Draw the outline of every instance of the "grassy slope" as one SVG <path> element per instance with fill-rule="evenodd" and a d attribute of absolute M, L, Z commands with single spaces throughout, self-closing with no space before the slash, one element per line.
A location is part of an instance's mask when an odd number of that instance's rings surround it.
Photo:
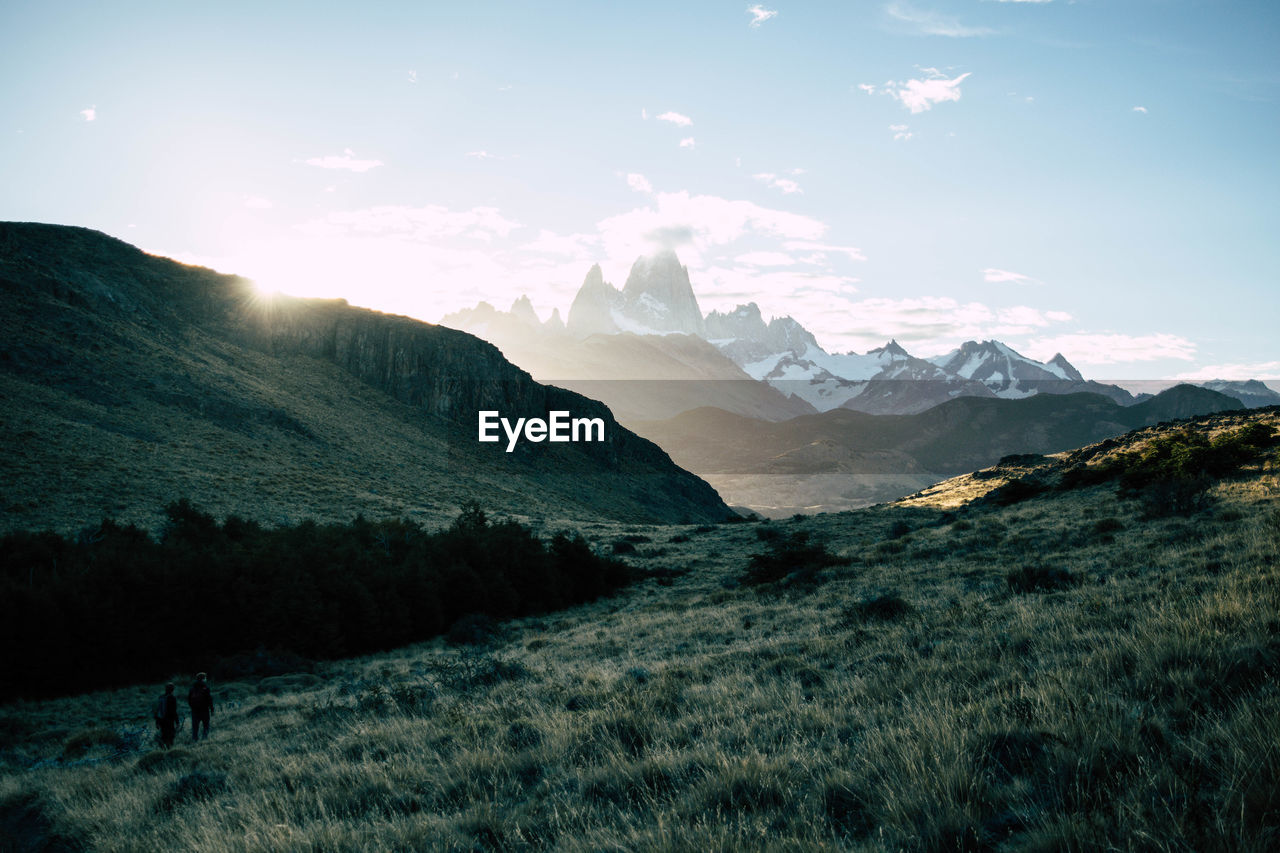
<path fill-rule="evenodd" d="M 221 703 L 212 740 L 163 753 L 150 749 L 144 717 L 153 687 L 7 708 L 0 712 L 0 821 L 24 838 L 81 840 L 103 850 L 502 849 L 968 849 L 1269 850 L 1280 835 L 1280 459 L 1270 459 L 1215 487 L 1213 507 L 1187 518 L 1142 519 L 1137 501 L 1119 499 L 1111 485 L 1043 495 L 1006 508 L 974 504 L 950 517 L 937 508 L 1001 483 L 1001 477 L 964 478 L 905 504 L 772 524 L 786 531 L 809 529 L 852 560 L 811 590 L 762 592 L 734 582 L 760 544 L 750 523 L 709 529 L 596 526 L 587 532 L 604 543 L 641 531 L 636 562 L 688 572 L 612 600 L 512 626 L 504 639 L 480 650 L 460 651 L 437 643 L 323 667 L 313 675 L 216 686 Z M 1026 566 L 1072 571 L 1084 582 L 1055 592 L 1015 593 L 1005 575 Z M 884 596 L 907 607 L 862 606 Z"/>

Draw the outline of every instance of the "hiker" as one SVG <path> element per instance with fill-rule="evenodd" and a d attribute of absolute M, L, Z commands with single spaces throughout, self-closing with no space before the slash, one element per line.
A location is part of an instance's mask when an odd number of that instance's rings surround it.
<path fill-rule="evenodd" d="M 167 748 L 173 745 L 178 724 L 178 709 L 177 700 L 174 694 L 175 685 L 172 681 L 165 685 L 165 693 L 158 701 L 154 713 L 156 723 L 159 730 L 161 743 Z"/>
<path fill-rule="evenodd" d="M 201 672 L 196 675 L 196 681 L 190 689 L 187 698 L 191 712 L 192 736 L 193 743 L 201 738 L 199 731 L 203 723 L 203 737 L 207 738 L 210 725 L 210 719 L 213 709 L 213 700 L 206 673 Z"/>

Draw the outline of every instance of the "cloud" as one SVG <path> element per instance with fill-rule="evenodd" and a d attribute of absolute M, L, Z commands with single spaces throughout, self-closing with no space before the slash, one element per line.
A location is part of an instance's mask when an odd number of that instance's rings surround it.
<path fill-rule="evenodd" d="M 1190 372 L 1182 373 L 1173 378 L 1184 380 L 1205 381 L 1215 379 L 1236 380 L 1259 379 L 1280 379 L 1280 361 L 1226 364 L 1206 366 Z"/>
<path fill-rule="evenodd" d="M 983 271 L 984 281 L 990 283 L 1019 283 L 1036 281 L 1028 276 L 1020 273 L 993 268 L 988 268 Z"/>
<path fill-rule="evenodd" d="M 633 190 L 647 194 L 652 193 L 653 189 L 652 184 L 644 175 L 636 173 L 629 173 L 626 177 L 627 184 Z"/>
<path fill-rule="evenodd" d="M 408 70 L 408 82 L 415 85 L 418 81 L 417 74 L 417 70 Z"/>
<path fill-rule="evenodd" d="M 465 157 L 482 160 L 493 159 L 501 159 L 496 155 L 492 154 L 486 150 L 475 150 L 477 151 L 466 152 Z"/>
<path fill-rule="evenodd" d="M 1052 2 L 1052 0 L 996 0 L 996 2 L 1007 3 L 1026 3 L 1039 4 Z"/>
<path fill-rule="evenodd" d="M 869 84 L 858 84 L 857 88 L 864 92 L 868 94 L 875 94 L 877 90 L 876 86 Z"/>
<path fill-rule="evenodd" d="M 607 256 L 619 263 L 629 263 L 639 256 L 660 247 L 681 247 L 682 259 L 693 269 L 703 266 L 703 256 L 726 249 L 740 240 L 750 239 L 752 250 L 771 241 L 818 241 L 826 234 L 827 227 L 825 223 L 807 216 L 771 209 L 743 200 L 734 200 L 682 192 L 657 192 L 646 206 L 603 219 L 597 225 Z"/>
<path fill-rule="evenodd" d="M 571 259 L 583 263 L 587 263 L 593 260 L 595 251 L 599 244 L 599 239 L 596 235 L 578 234 L 562 236 L 543 228 L 536 239 L 520 246 L 521 250 Z"/>
<path fill-rule="evenodd" d="M 1143 106 L 1134 106 L 1131 111 L 1137 112 L 1143 114 L 1148 114 L 1148 109 Z"/>
<path fill-rule="evenodd" d="M 763 266 L 792 266 L 798 263 L 797 259 L 792 256 L 782 252 L 770 251 L 754 251 L 735 256 L 734 261 L 739 264 L 756 267 Z"/>
<path fill-rule="evenodd" d="M 96 105 L 79 111 L 79 113 L 83 118 L 84 121 L 88 122 L 92 122 L 96 120 Z"/>
<path fill-rule="evenodd" d="M 929 75 L 928 79 L 911 79 L 904 83 L 892 84 L 893 88 L 888 89 L 891 96 L 898 100 L 914 114 L 929 110 L 936 104 L 949 101 L 958 101 L 961 96 L 960 83 L 970 75 L 971 71 L 961 74 L 953 79 L 948 79 L 933 69 L 924 69 Z"/>
<path fill-rule="evenodd" d="M 270 209 L 274 206 L 270 200 L 263 197 L 246 195 L 244 198 L 244 206 L 253 209 Z"/>
<path fill-rule="evenodd" d="M 1002 339 L 1030 334 L 1072 319 L 1068 314 L 1025 306 L 997 308 L 976 301 L 962 302 L 950 297 L 925 296 L 896 299 L 883 297 L 844 300 L 837 305 L 807 307 L 803 313 L 788 304 L 788 309 L 811 330 L 828 351 L 862 351 L 881 345 L 891 338 L 896 339 L 915 356 L 931 357 L 948 353 L 967 340 Z"/>
<path fill-rule="evenodd" d="M 357 210 L 330 213 L 327 217 L 300 226 L 299 231 L 314 236 L 338 236 L 350 234 L 368 234 L 391 235 L 412 240 L 424 240 L 459 237 L 489 242 L 495 237 L 506 237 L 521 224 L 503 216 L 495 207 L 476 207 L 463 211 L 454 211 L 442 206 L 434 205 L 419 207 L 385 205 Z"/>
<path fill-rule="evenodd" d="M 795 194 L 803 192 L 798 183 L 787 178 L 783 178 L 773 173 L 759 173 L 751 176 L 756 180 L 761 182 L 772 188 L 778 189 L 785 194 Z"/>
<path fill-rule="evenodd" d="M 747 8 L 746 12 L 752 16 L 749 26 L 753 28 L 757 28 L 767 21 L 777 16 L 778 12 L 774 10 L 765 9 L 762 5 L 756 4 Z"/>
<path fill-rule="evenodd" d="M 309 158 L 304 162 L 308 165 L 329 169 L 339 169 L 362 173 L 383 165 L 382 161 L 376 160 L 362 160 L 356 158 L 353 151 L 347 148 L 341 156 L 333 155 Z"/>
<path fill-rule="evenodd" d="M 932 11 L 919 10 L 905 3 L 896 0 L 886 6 L 885 11 L 892 18 L 903 23 L 909 24 L 922 34 L 957 38 L 985 36 L 994 34 L 994 30 L 983 27 L 973 27 L 960 24 L 957 19 Z"/>
<path fill-rule="evenodd" d="M 893 134 L 893 139 L 905 141 L 910 139 L 915 135 L 909 131 L 909 126 L 904 124 L 898 125 L 890 125 L 889 129 Z"/>
<path fill-rule="evenodd" d="M 790 240 L 784 243 L 784 247 L 788 250 L 814 252 L 824 255 L 828 253 L 842 254 L 848 256 L 850 260 L 865 261 L 866 257 L 860 248 L 854 247 L 838 246 L 819 243 L 806 240 Z"/>
<path fill-rule="evenodd" d="M 679 143 L 679 147 L 693 149 L 696 145 L 696 140 L 692 137 L 681 138 Z"/>
<path fill-rule="evenodd" d="M 689 117 L 673 111 L 669 111 L 655 117 L 657 120 L 669 122 L 681 127 L 689 126 L 693 124 L 693 120 Z"/>
<path fill-rule="evenodd" d="M 1169 359 L 1191 361 L 1196 351 L 1195 343 L 1180 336 L 1162 333 L 1140 336 L 1112 333 L 1075 333 L 1055 337 L 1033 339 L 1028 348 L 1048 359 L 1054 352 L 1060 352 L 1070 361 L 1077 364 L 1098 365 L 1121 364 Z"/>

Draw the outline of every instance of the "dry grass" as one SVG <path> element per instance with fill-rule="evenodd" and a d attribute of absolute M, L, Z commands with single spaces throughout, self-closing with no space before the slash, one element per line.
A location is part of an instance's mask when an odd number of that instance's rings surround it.
<path fill-rule="evenodd" d="M 810 591 L 740 585 L 750 554 L 763 550 L 752 523 L 703 528 L 597 526 L 590 532 L 602 549 L 632 533 L 649 537 L 628 560 L 676 570 L 614 599 L 514 625 L 492 646 L 462 651 L 436 642 L 385 655 L 324 665 L 318 675 L 220 685 L 212 739 L 162 752 L 139 742 L 152 687 L 7 707 L 0 711 L 0 821 L 19 839 L 65 841 L 100 850 L 810 850 L 1274 850 L 1280 840 L 1280 480 L 1275 458 L 1216 488 L 1212 508 L 1186 518 L 1141 519 L 1137 503 L 1101 486 L 946 514 L 921 502 L 770 524 L 785 531 L 809 530 L 852 564 L 827 569 Z M 1021 593 L 1007 577 L 1027 567 L 1064 572 L 1079 582 Z"/>

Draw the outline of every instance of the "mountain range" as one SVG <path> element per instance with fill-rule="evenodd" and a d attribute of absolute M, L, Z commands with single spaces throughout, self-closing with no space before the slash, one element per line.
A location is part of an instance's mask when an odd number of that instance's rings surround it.
<path fill-rule="evenodd" d="M 1145 399 L 1119 386 L 1087 380 L 1060 352 L 1045 362 L 1036 361 L 995 340 L 969 341 L 949 353 L 929 360 L 913 356 L 895 340 L 863 353 L 828 353 L 802 324 L 788 316 L 765 319 L 754 301 L 727 312 L 701 313 L 688 271 L 671 250 L 636 260 L 622 290 L 606 282 L 598 264 L 589 270 L 562 323 L 558 310 L 542 324 L 525 296 L 504 313 L 485 303 L 447 316 L 441 322 L 490 340 L 538 379 L 596 394 L 625 422 L 665 418 L 698 406 L 712 406 L 749 417 L 777 420 L 841 408 L 875 414 L 915 414 L 956 398 L 1020 399 L 1039 394 L 1097 393 L 1128 406 Z M 1250 406 L 1280 404 L 1280 395 L 1262 384 L 1216 381 L 1205 386 L 1235 397 Z M 666 387 L 601 384 L 622 381 L 662 381 Z M 697 389 L 680 389 L 674 380 L 697 380 Z M 753 379 L 760 387 L 741 384 Z"/>
<path fill-rule="evenodd" d="M 1127 407 L 1104 395 L 1087 392 L 1058 395 L 1042 394 L 1011 400 L 965 396 L 910 415 L 873 415 L 841 408 L 776 423 L 711 408 L 696 409 L 666 420 L 634 424 L 637 431 L 663 446 L 677 463 L 706 478 L 729 502 L 769 516 L 844 510 L 896 499 L 950 477 L 988 467 L 1009 455 L 1057 453 L 1117 436 L 1133 429 L 1202 415 L 1245 408 L 1238 400 L 1209 389 L 1183 384 Z"/>
<path fill-rule="evenodd" d="M 996 340 L 970 341 L 932 360 L 915 357 L 895 340 L 864 353 L 829 354 L 801 323 L 788 316 L 765 319 L 756 302 L 702 316 L 687 270 L 669 250 L 636 261 L 621 291 L 605 281 L 599 265 L 590 269 L 564 323 L 557 314 L 542 324 L 524 296 L 507 313 L 484 304 L 441 320 L 492 341 L 537 378 L 605 400 L 622 422 L 664 447 L 678 463 L 711 482 L 729 503 L 770 515 L 852 508 L 907 495 L 939 479 L 994 464 L 1007 454 L 1058 452 L 1156 422 L 1249 406 L 1280 405 L 1280 395 L 1259 382 L 1217 381 L 1134 395 L 1120 386 L 1087 380 L 1061 353 L 1041 363 Z"/>
<path fill-rule="evenodd" d="M 108 516 L 152 528 L 163 519 L 163 506 L 184 496 L 214 514 L 240 513 L 263 521 L 315 519 L 348 521 L 358 513 L 433 522 L 451 519 L 466 500 L 478 500 L 487 511 L 545 519 L 721 520 L 730 511 L 706 483 L 675 466 L 661 449 L 618 424 L 605 405 L 574 392 L 537 383 L 486 341 L 453 329 L 349 306 L 344 301 L 262 296 L 248 280 L 159 258 L 88 228 L 0 222 L 0 430 L 6 451 L 0 457 L 0 530 L 52 528 L 72 531 Z M 512 420 L 560 411 L 603 420 L 605 440 L 597 442 L 521 444 L 513 451 L 477 441 L 477 411 L 494 409 Z"/>

